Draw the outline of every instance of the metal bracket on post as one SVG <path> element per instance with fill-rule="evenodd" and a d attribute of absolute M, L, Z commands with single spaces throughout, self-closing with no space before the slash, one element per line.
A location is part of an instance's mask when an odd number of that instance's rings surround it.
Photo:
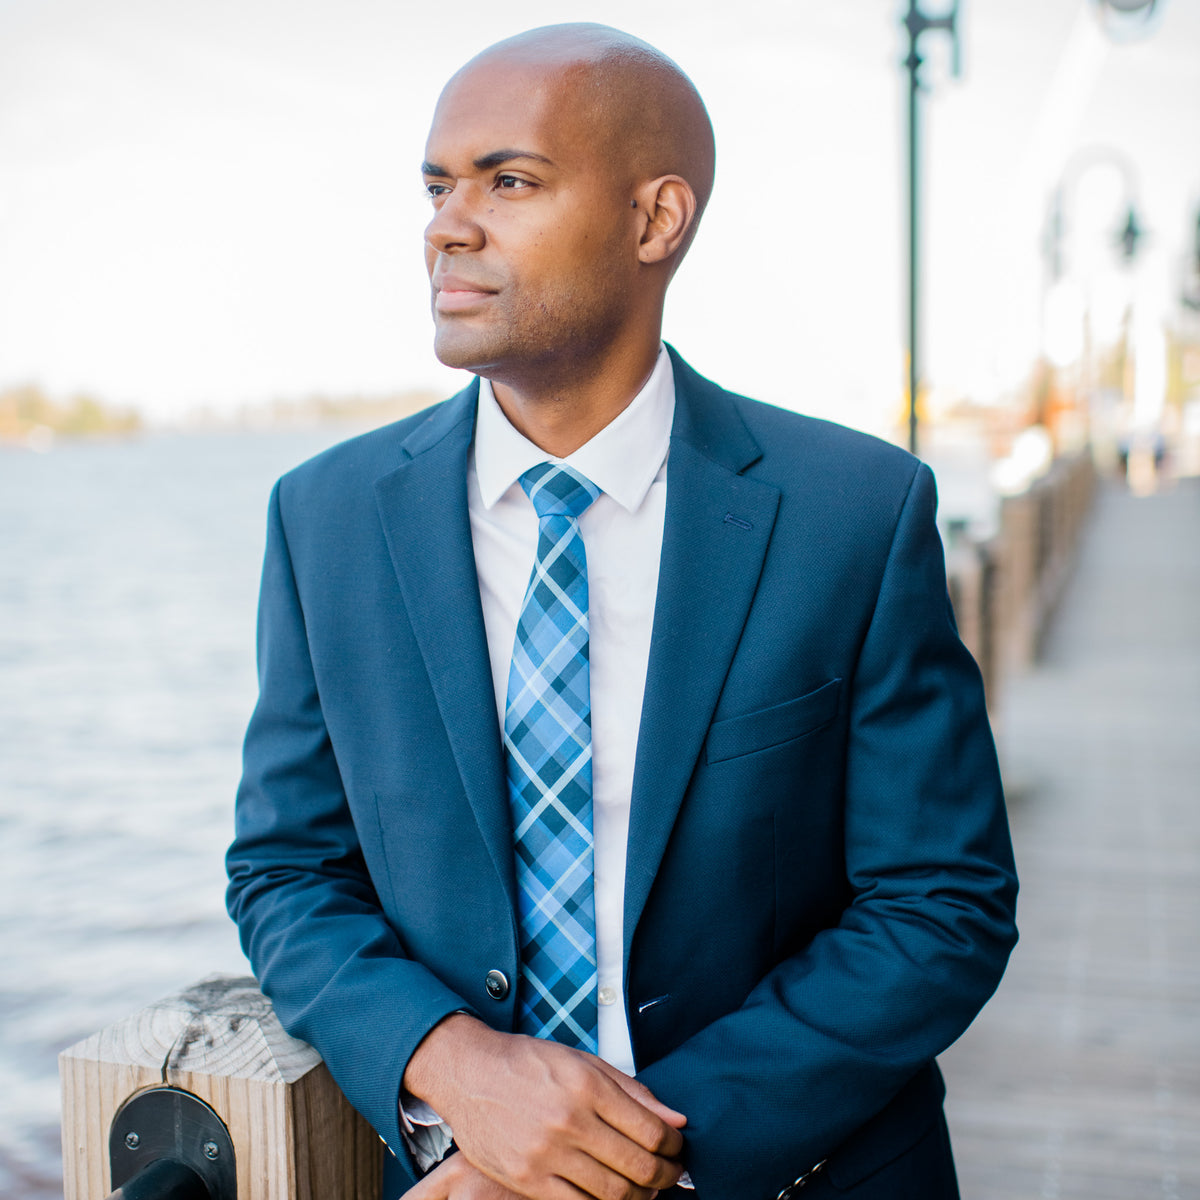
<path fill-rule="evenodd" d="M 227 1128 L 213 1109 L 190 1093 L 174 1087 L 156 1087 L 134 1094 L 117 1112 L 110 1127 L 109 1142 L 112 1188 L 126 1200 L 143 1195 L 149 1200 L 236 1200 L 236 1170 L 233 1144 Z"/>

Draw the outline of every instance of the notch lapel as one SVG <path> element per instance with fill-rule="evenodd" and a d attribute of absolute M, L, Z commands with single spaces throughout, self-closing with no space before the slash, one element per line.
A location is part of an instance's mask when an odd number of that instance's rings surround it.
<path fill-rule="evenodd" d="M 477 380 L 434 412 L 403 444 L 410 460 L 375 482 L 376 499 L 395 572 L 469 803 L 514 912 L 515 892 L 512 838 L 499 728 L 471 536 L 467 496 L 467 466 L 479 388 Z"/>
<path fill-rule="evenodd" d="M 624 905 L 624 941 L 626 965 L 635 932 L 710 723 L 758 583 L 779 502 L 779 489 L 741 474 L 762 455 L 726 393 L 692 371 L 672 350 L 676 389 L 676 411 L 668 463 L 668 487 L 661 564 L 632 793 Z"/>

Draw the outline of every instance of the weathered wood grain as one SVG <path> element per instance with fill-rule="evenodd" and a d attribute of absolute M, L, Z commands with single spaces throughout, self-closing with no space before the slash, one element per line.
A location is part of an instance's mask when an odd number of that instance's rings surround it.
<path fill-rule="evenodd" d="M 316 1051 L 286 1033 L 253 978 L 215 976 L 162 1000 L 63 1051 L 59 1058 L 63 1098 L 64 1200 L 95 1200 L 112 1190 L 107 1134 L 120 1105 L 140 1090 L 165 1084 L 186 1090 L 213 1107 L 228 1129 L 236 1152 L 238 1200 L 379 1200 L 383 1149 L 376 1135 L 341 1095 Z"/>

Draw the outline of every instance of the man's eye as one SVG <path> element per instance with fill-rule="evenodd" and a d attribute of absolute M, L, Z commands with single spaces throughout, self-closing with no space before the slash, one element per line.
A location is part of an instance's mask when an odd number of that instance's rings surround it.
<path fill-rule="evenodd" d="M 429 198 L 436 199 L 449 193 L 451 189 L 448 185 L 430 182 L 424 185 L 424 189 L 426 194 Z"/>
<path fill-rule="evenodd" d="M 532 186 L 528 181 L 514 175 L 506 174 L 502 174 L 497 177 L 496 183 L 498 187 L 503 189 L 514 190 L 523 189 Z"/>

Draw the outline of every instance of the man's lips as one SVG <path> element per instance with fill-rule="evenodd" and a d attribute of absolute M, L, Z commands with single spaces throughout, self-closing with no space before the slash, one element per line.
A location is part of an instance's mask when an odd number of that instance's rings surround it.
<path fill-rule="evenodd" d="M 482 305 L 492 298 L 497 292 L 478 283 L 453 276 L 446 276 L 441 278 L 434 278 L 433 285 L 435 290 L 434 299 L 435 310 L 440 313 L 465 311 Z"/>

